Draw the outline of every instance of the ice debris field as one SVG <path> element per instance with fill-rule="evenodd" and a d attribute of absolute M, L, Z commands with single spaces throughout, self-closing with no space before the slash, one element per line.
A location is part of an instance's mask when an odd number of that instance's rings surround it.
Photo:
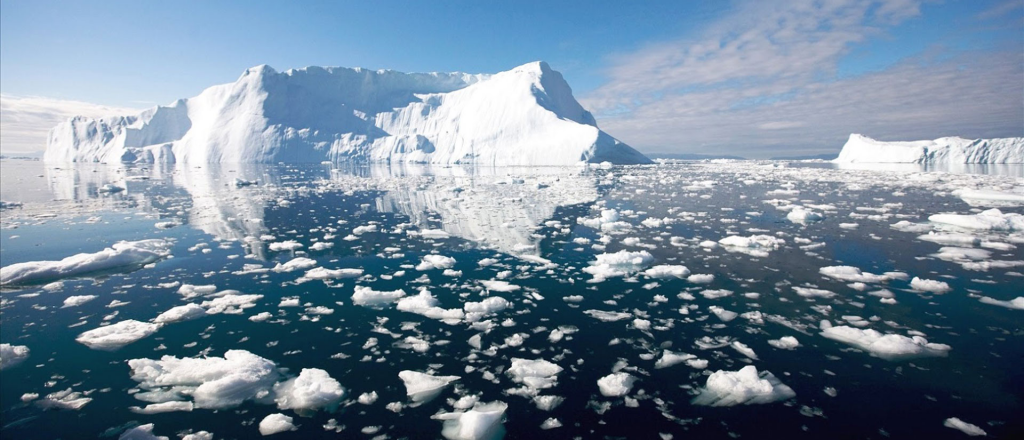
<path fill-rule="evenodd" d="M 797 438 L 1019 438 L 1024 431 L 1024 213 L 1024 180 L 1006 175 L 832 169 L 780 162 L 720 161 L 621 167 L 508 168 L 276 165 L 61 167 L 33 162 L 3 163 L 1 393 L 4 438 L 365 438 L 369 439 L 628 438 Z"/>

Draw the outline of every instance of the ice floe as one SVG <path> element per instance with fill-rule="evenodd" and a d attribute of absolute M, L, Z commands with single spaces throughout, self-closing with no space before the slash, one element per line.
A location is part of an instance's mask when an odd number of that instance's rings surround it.
<path fill-rule="evenodd" d="M 872 329 L 863 329 L 847 326 L 833 326 L 827 321 L 823 321 L 821 327 L 821 336 L 850 345 L 865 351 L 873 356 L 888 360 L 900 360 L 923 357 L 945 357 L 952 348 L 948 345 L 928 342 L 926 338 L 916 335 L 911 337 L 895 334 L 884 334 Z"/>
<path fill-rule="evenodd" d="M 6 369 L 17 365 L 27 359 L 30 353 L 29 347 L 25 346 L 12 345 L 7 343 L 2 343 L 0 346 L 0 370 Z"/>
<path fill-rule="evenodd" d="M 149 336 L 156 332 L 160 328 L 160 324 L 147 323 L 134 320 L 125 320 L 117 323 L 101 327 L 81 333 L 75 340 L 93 349 L 109 351 L 115 350 Z"/>
<path fill-rule="evenodd" d="M 743 404 L 765 404 L 785 400 L 796 396 L 795 392 L 768 371 L 758 372 L 757 368 L 752 365 L 748 365 L 737 371 L 718 370 L 709 376 L 704 387 L 699 390 L 700 394 L 692 400 L 692 404 L 711 406 L 731 406 Z"/>
<path fill-rule="evenodd" d="M 81 253 L 56 261 L 33 261 L 14 264 L 0 268 L 0 285 L 20 285 L 45 283 L 65 278 L 81 276 L 93 273 L 137 268 L 164 258 L 170 255 L 170 242 L 161 238 L 136 241 L 120 241 L 110 247 L 95 253 Z"/>

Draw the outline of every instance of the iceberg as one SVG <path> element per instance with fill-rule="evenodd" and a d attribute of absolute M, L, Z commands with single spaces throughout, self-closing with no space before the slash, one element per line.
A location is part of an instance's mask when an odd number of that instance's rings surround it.
<path fill-rule="evenodd" d="M 44 161 L 51 163 L 94 162 L 193 163 L 308 163 L 356 161 L 399 163 L 514 165 L 573 165 L 580 162 L 629 164 L 652 163 L 647 157 L 599 129 L 592 114 L 577 103 L 566 80 L 541 60 L 492 75 L 456 73 L 416 73 L 336 67 L 309 67 L 278 72 L 266 65 L 249 68 L 233 83 L 213 86 L 194 97 L 132 115 L 94 119 L 74 116 L 50 131 Z"/>
<path fill-rule="evenodd" d="M 913 163 L 922 164 L 931 163 L 954 164 L 1015 164 L 1024 163 L 1024 137 L 970 140 L 958 137 L 945 137 L 933 140 L 902 142 L 888 142 L 875 140 L 859 134 L 851 134 L 839 155 L 833 162 L 838 163 Z"/>

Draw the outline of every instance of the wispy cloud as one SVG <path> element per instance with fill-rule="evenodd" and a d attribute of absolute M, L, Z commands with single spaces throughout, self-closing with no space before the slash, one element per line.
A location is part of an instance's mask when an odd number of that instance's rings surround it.
<path fill-rule="evenodd" d="M 725 152 L 760 157 L 786 152 L 818 152 L 838 149 L 850 131 L 883 138 L 926 138 L 956 134 L 967 136 L 1019 136 L 1024 129 L 1024 72 L 1021 53 L 971 54 L 971 58 L 923 55 L 897 63 L 884 70 L 841 79 L 837 74 L 839 63 L 857 43 L 884 36 L 887 28 L 920 14 L 920 1 L 835 0 L 831 1 L 802 0 L 781 2 L 747 2 L 727 17 L 705 29 L 699 39 L 666 42 L 612 58 L 608 83 L 583 98 L 584 104 L 593 110 L 606 131 L 645 151 Z"/>
<path fill-rule="evenodd" d="M 40 97 L 31 97 L 0 94 L 0 149 L 4 154 L 37 152 L 45 149 L 48 132 L 59 123 L 73 116 L 100 117 L 115 115 L 128 115 L 138 113 L 139 109 L 112 107 L 83 102 Z"/>

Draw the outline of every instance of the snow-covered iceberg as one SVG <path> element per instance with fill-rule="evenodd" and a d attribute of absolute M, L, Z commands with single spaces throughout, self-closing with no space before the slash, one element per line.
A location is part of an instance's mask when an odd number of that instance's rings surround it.
<path fill-rule="evenodd" d="M 570 165 L 579 162 L 650 163 L 648 158 L 599 129 L 593 116 L 577 102 L 563 76 L 543 62 L 533 62 L 491 76 L 460 73 L 407 73 L 336 67 L 310 67 L 279 72 L 265 65 L 247 69 L 236 82 L 208 88 L 199 95 L 132 115 L 94 119 L 75 116 L 51 130 L 44 159 L 50 163 L 97 162 L 257 163 L 342 161 L 409 162 L 443 164 L 468 163 L 494 165 Z"/>
<path fill-rule="evenodd" d="M 933 163 L 950 164 L 1009 164 L 1024 163 L 1024 137 L 973 140 L 956 137 L 945 137 L 933 140 L 901 142 L 888 142 L 875 140 L 859 134 L 851 134 L 839 155 L 833 162 L 838 163 L 908 163 L 929 164 Z"/>

